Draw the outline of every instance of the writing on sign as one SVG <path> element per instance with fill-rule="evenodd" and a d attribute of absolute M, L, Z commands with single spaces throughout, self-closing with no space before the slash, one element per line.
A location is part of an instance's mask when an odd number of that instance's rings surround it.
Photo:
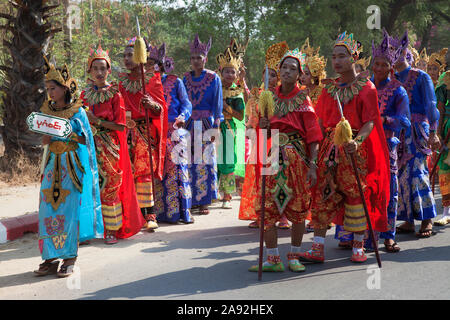
<path fill-rule="evenodd" d="M 72 133 L 72 128 L 69 120 L 37 112 L 32 112 L 27 118 L 27 122 L 28 126 L 31 131 L 52 136 L 66 138 Z"/>

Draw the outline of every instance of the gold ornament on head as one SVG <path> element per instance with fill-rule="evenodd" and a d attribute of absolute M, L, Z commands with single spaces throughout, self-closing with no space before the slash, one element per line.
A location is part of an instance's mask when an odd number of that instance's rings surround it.
<path fill-rule="evenodd" d="M 238 56 L 234 56 L 231 51 L 231 50 L 228 46 L 225 52 L 226 53 L 221 53 L 217 55 L 216 60 L 219 65 L 219 70 L 222 70 L 227 67 L 234 68 L 235 70 L 239 70 L 241 63 L 241 58 Z"/>
<path fill-rule="evenodd" d="M 309 71 L 313 77 L 317 78 L 319 81 L 326 78 L 326 74 L 325 70 L 327 61 L 324 57 L 319 55 L 320 47 L 315 48 L 310 46 L 309 42 L 309 38 L 307 38 L 300 51 L 306 54 L 306 66 L 308 67 Z"/>
<path fill-rule="evenodd" d="M 45 81 L 56 81 L 69 89 L 72 96 L 77 91 L 78 87 L 77 83 L 75 79 L 71 78 L 68 68 L 66 64 L 64 64 L 63 68 L 56 68 L 54 64 L 49 63 L 46 57 L 44 57 L 44 67 Z"/>
<path fill-rule="evenodd" d="M 248 43 L 245 45 L 240 45 L 237 41 L 236 39 L 232 38 L 229 46 L 228 47 L 233 55 L 242 59 L 245 55 L 245 52 L 248 45 Z"/>
<path fill-rule="evenodd" d="M 419 60 L 423 60 L 424 61 L 428 64 L 429 58 L 427 54 L 426 48 L 422 48 L 424 49 L 420 52 L 419 59 Z"/>
<path fill-rule="evenodd" d="M 276 43 L 269 47 L 266 53 L 266 65 L 271 69 L 277 71 L 278 69 L 278 65 L 281 59 L 286 53 L 289 49 L 288 45 L 286 41 L 282 41 L 284 42 Z"/>
<path fill-rule="evenodd" d="M 410 44 L 409 49 L 413 57 L 413 66 L 416 67 L 417 65 L 417 63 L 419 59 L 419 54 L 417 50 L 413 47 Z"/>
<path fill-rule="evenodd" d="M 444 71 L 446 66 L 446 59 L 445 57 L 448 51 L 448 48 L 444 48 L 439 52 L 435 52 L 430 55 L 428 61 L 428 65 L 433 64 L 439 67 L 439 71 L 440 73 Z"/>
<path fill-rule="evenodd" d="M 370 57 L 358 59 L 356 62 L 356 64 L 358 64 L 364 69 L 362 70 L 367 70 L 367 69 L 369 66 L 371 61 L 371 57 L 369 56 Z"/>

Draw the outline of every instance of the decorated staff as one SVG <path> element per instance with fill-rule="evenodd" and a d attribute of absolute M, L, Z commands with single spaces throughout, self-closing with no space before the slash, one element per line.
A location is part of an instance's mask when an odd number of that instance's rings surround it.
<path fill-rule="evenodd" d="M 262 277 L 263 250 L 264 244 L 264 226 L 265 206 L 266 176 L 262 171 L 262 167 L 266 161 L 266 148 L 263 148 L 262 152 L 262 161 L 260 161 L 260 133 L 258 129 L 257 136 L 257 166 L 256 175 L 257 185 L 258 185 L 262 175 L 261 193 L 262 191 L 261 204 L 260 227 L 260 240 L 259 257 L 258 280 L 261 281 Z M 260 113 L 266 119 L 272 115 L 273 115 L 273 97 L 272 93 L 269 89 L 269 82 L 268 67 L 266 64 L 264 83 L 264 89 L 261 93 L 258 104 L 260 109 Z"/>
<path fill-rule="evenodd" d="M 352 165 L 357 182 L 362 202 L 364 209 L 365 216 L 368 224 L 369 230 L 376 256 L 379 268 L 382 267 L 377 244 L 373 229 L 367 207 L 359 175 L 354 153 L 350 153 L 349 156 L 350 156 Z M 349 122 L 345 118 L 343 114 L 342 107 L 339 98 L 338 94 L 336 94 L 336 98 L 338 103 L 339 110 L 341 115 L 341 120 L 336 127 L 336 130 L 334 138 L 334 142 L 337 146 L 341 146 L 351 141 L 352 139 L 352 129 Z"/>

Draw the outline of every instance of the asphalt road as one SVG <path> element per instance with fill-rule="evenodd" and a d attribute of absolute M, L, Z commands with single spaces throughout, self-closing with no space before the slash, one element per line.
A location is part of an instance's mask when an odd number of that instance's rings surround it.
<path fill-rule="evenodd" d="M 238 220 L 239 199 L 235 199 L 232 210 L 221 209 L 219 204 L 215 204 L 209 216 L 195 216 L 196 222 L 191 225 L 172 225 L 162 224 L 155 233 L 140 233 L 113 246 L 105 245 L 102 240 L 95 240 L 88 246 L 80 247 L 76 274 L 69 279 L 59 279 L 55 276 L 35 277 L 32 272 L 41 261 L 37 245 L 37 234 L 29 234 L 20 239 L 0 246 L 0 299 L 165 299 L 213 300 L 268 299 L 272 300 L 311 299 L 408 299 L 450 299 L 450 227 L 435 227 L 436 235 L 427 239 L 418 239 L 413 235 L 399 235 L 397 240 L 402 250 L 397 254 L 387 253 L 381 243 L 380 252 L 383 263 L 382 269 L 377 268 L 374 254 L 370 252 L 368 261 L 364 264 L 354 264 L 350 262 L 350 251 L 338 249 L 333 229 L 329 231 L 326 241 L 326 263 L 318 265 L 308 265 L 305 273 L 286 272 L 270 274 L 264 272 L 262 282 L 257 280 L 257 274 L 248 272 L 247 268 L 258 262 L 259 230 L 247 228 L 248 222 Z M 290 247 L 290 230 L 279 230 L 279 247 L 283 262 L 287 264 L 286 255 Z M 312 233 L 305 235 L 302 247 L 306 250 L 311 247 Z M 442 213 L 440 196 L 438 194 L 439 213 Z M 420 227 L 416 222 L 416 231 Z"/>

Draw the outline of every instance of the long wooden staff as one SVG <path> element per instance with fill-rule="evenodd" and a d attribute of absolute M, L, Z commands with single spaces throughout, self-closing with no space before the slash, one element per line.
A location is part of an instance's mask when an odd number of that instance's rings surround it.
<path fill-rule="evenodd" d="M 262 166 L 259 165 L 259 157 L 260 147 L 259 143 L 260 141 L 259 136 L 260 132 L 257 132 L 257 176 L 262 177 L 261 191 L 262 193 L 261 202 L 260 225 L 260 240 L 259 255 L 258 276 L 258 280 L 261 281 L 262 277 L 263 252 L 264 244 L 264 232 L 265 210 L 265 200 L 266 180 L 266 176 L 263 171 L 263 167 L 266 161 L 266 151 L 263 146 L 262 159 Z M 262 112 L 264 118 L 267 118 L 270 112 L 271 104 L 273 104 L 272 93 L 268 89 L 268 67 L 266 64 L 265 77 L 265 90 L 261 93 L 259 101 L 259 111 Z"/>
<path fill-rule="evenodd" d="M 439 153 L 435 162 L 432 169 L 430 176 L 430 180 L 432 184 L 432 191 L 434 195 L 435 189 L 435 172 L 436 174 L 438 164 L 441 157 L 444 152 L 445 148 L 446 148 L 450 138 L 450 130 L 447 131 L 446 137 L 442 144 L 440 150 L 439 148 Z"/>
<path fill-rule="evenodd" d="M 133 60 L 135 63 L 140 65 L 141 76 L 142 88 L 142 92 L 145 97 L 146 94 L 145 81 L 144 66 L 147 62 L 147 52 L 145 43 L 143 39 L 140 35 L 140 28 L 139 24 L 138 17 L 136 17 L 138 36 L 136 40 L 133 55 Z M 153 201 L 156 201 L 155 194 L 155 188 L 153 167 L 153 163 L 151 145 L 151 121 L 149 116 L 149 112 L 147 108 L 144 108 L 145 112 L 147 130 L 148 148 L 150 163 L 151 182 L 152 186 Z"/>
<path fill-rule="evenodd" d="M 350 155 L 352 165 L 357 182 L 360 195 L 363 205 L 366 219 L 368 223 L 370 235 L 371 236 L 379 268 L 382 267 L 377 244 L 374 233 L 369 214 L 362 187 L 355 158 L 354 154 L 352 152 Z M 350 125 L 344 117 L 342 108 L 337 92 L 336 96 L 341 116 L 341 120 L 339 124 L 338 124 L 336 128 L 339 126 L 343 127 L 344 122 L 347 122 L 347 128 L 350 128 L 351 133 L 351 129 Z"/>

